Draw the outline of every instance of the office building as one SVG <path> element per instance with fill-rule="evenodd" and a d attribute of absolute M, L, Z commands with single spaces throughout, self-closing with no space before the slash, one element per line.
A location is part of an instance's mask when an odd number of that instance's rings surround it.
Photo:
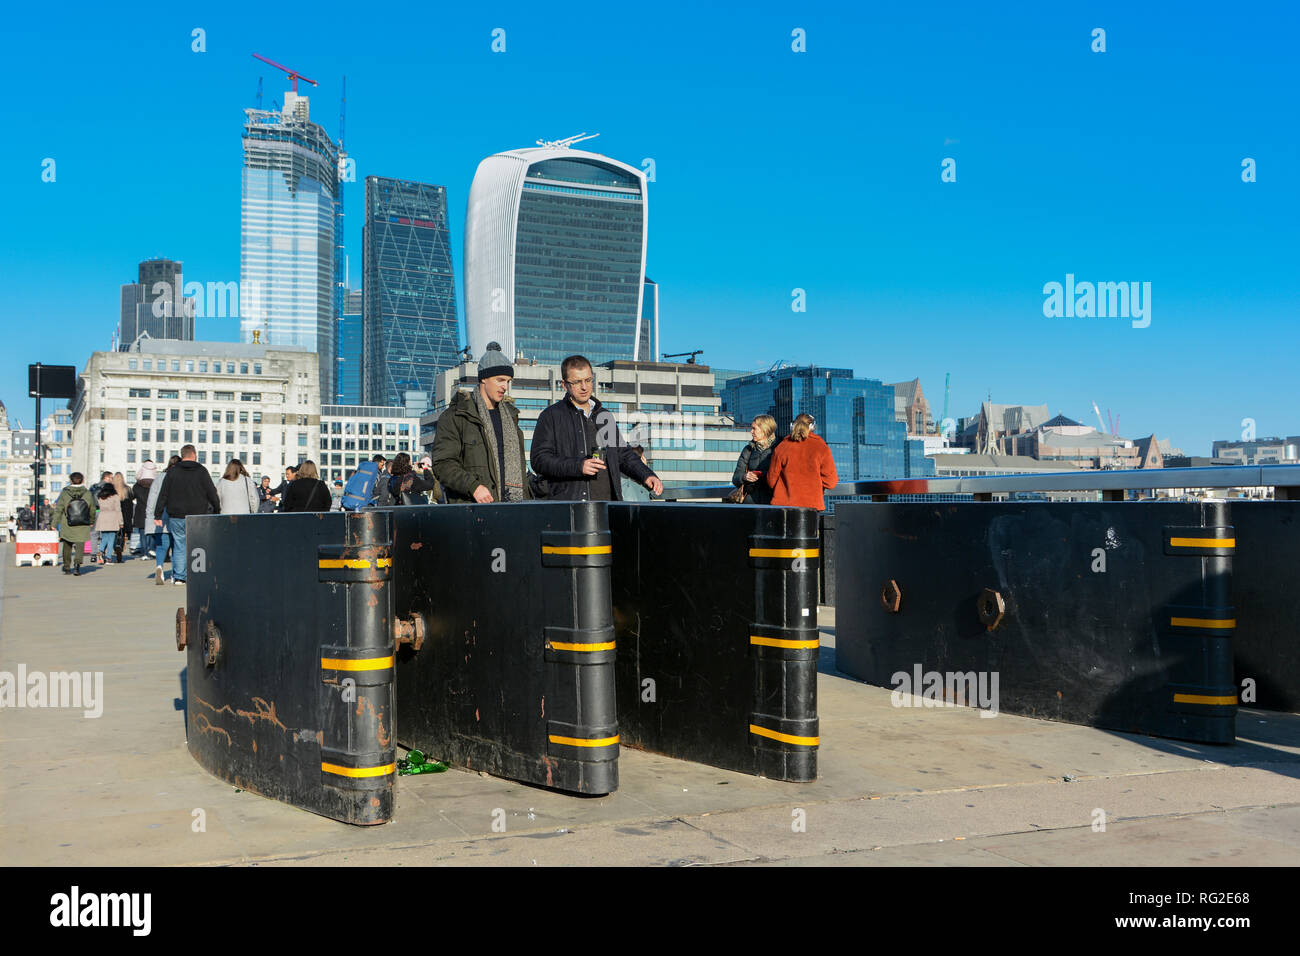
<path fill-rule="evenodd" d="M 34 432 L 22 430 L 20 422 L 11 421 L 4 403 L 0 400 L 0 522 L 6 522 L 22 508 L 30 507 L 34 480 L 33 464 L 34 458 Z"/>
<path fill-rule="evenodd" d="M 327 481 L 346 480 L 361 462 L 369 461 L 374 454 L 381 453 L 389 460 L 401 451 L 418 458 L 419 417 L 424 408 L 327 405 L 321 408 L 317 447 L 314 454 L 322 479 Z"/>
<path fill-rule="evenodd" d="M 642 331 L 651 319 L 644 306 L 647 217 L 646 181 L 644 171 L 599 154 L 573 149 L 561 143 L 505 152 L 487 158 L 479 165 L 470 191 L 465 224 L 465 278 L 468 345 L 473 356 L 481 356 L 489 341 L 499 342 L 506 354 L 551 365 L 576 352 L 596 363 L 654 358 L 643 353 L 658 346 Z"/>
<path fill-rule="evenodd" d="M 93 352 L 78 380 L 78 394 L 72 404 L 72 470 L 96 476 L 103 470 L 121 471 L 133 483 L 140 464 L 149 459 L 162 465 L 185 444 L 195 444 L 199 461 L 218 479 L 229 459 L 238 457 L 252 475 L 270 474 L 277 482 L 283 468 L 311 457 L 317 445 L 320 411 L 319 365 L 316 354 L 306 350 L 255 344 L 146 340 L 129 352 Z"/>
<path fill-rule="evenodd" d="M 720 399 L 713 387 L 713 372 L 705 365 L 614 361 L 595 367 L 596 395 L 604 407 L 614 413 L 625 442 L 643 446 L 650 464 L 667 488 L 729 484 L 740 452 L 749 440 L 748 424 L 740 426 L 719 411 Z M 516 364 L 509 394 L 518 411 L 526 452 L 530 451 L 533 432 L 540 412 L 565 396 L 559 365 Z M 466 362 L 439 375 L 433 408 L 420 418 L 420 443 L 423 451 L 432 449 L 437 421 L 457 392 L 477 387 L 477 362 Z"/>
<path fill-rule="evenodd" d="M 338 151 L 323 128 L 309 119 L 308 98 L 286 91 L 282 111 L 245 110 L 241 204 L 240 341 L 276 348 L 303 348 L 318 355 L 320 386 L 325 395 L 335 395 L 336 337 L 335 278 L 335 203 L 338 187 Z"/>
<path fill-rule="evenodd" d="M 905 424 L 908 435 L 918 437 L 935 432 L 935 425 L 928 401 L 924 395 L 919 377 L 906 382 L 894 383 L 888 387 L 893 388 L 895 399 L 895 419 Z"/>
<path fill-rule="evenodd" d="M 121 285 L 120 318 L 117 339 L 119 350 L 126 351 L 142 335 L 156 339 L 193 340 L 195 329 L 195 298 L 184 296 L 183 262 L 163 258 L 141 261 L 138 266 L 138 282 Z"/>
<path fill-rule="evenodd" d="M 905 424 L 896 419 L 894 389 L 878 380 L 856 378 L 850 369 L 785 366 L 728 380 L 726 405 L 738 423 L 747 423 L 761 413 L 775 417 L 779 434 L 787 435 L 796 414 L 809 413 L 816 419 L 816 431 L 830 446 L 840 482 L 881 478 L 921 477 L 934 474 L 934 464 L 926 457 L 923 440 L 908 438 Z"/>
<path fill-rule="evenodd" d="M 334 404 L 345 405 L 360 405 L 363 400 L 363 359 L 364 351 L 362 290 L 347 289 L 344 299 L 344 303 L 338 324 L 337 347 L 337 370 L 336 377 L 337 391 Z"/>
<path fill-rule="evenodd" d="M 1300 436 L 1292 436 L 1285 438 L 1272 437 L 1244 441 L 1215 440 L 1212 446 L 1212 457 L 1237 465 L 1293 464 L 1300 460 Z"/>
<path fill-rule="evenodd" d="M 364 400 L 371 406 L 401 405 L 407 390 L 433 391 L 435 375 L 459 361 L 460 339 L 454 278 L 449 244 L 446 189 L 442 186 L 371 176 L 365 180 L 365 218 L 363 232 L 363 272 Z"/>

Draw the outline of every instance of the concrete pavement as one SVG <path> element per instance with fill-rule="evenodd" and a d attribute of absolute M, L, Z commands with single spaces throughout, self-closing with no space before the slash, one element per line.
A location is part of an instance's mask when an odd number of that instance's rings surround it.
<path fill-rule="evenodd" d="M 0 714 L 0 858 L 9 865 L 289 864 L 294 865 L 694 864 L 823 865 L 1293 865 L 1300 862 L 1300 716 L 1243 710 L 1238 717 L 1239 743 L 1231 747 L 1190 744 L 1005 715 L 989 720 L 966 708 L 894 708 L 887 690 L 863 685 L 834 672 L 834 612 L 822 608 L 820 779 L 808 784 L 780 783 L 625 749 L 620 756 L 620 790 L 604 798 L 579 798 L 461 771 L 399 779 L 395 820 L 376 828 L 349 827 L 233 788 L 202 771 L 186 751 L 180 680 L 185 658 L 174 649 L 173 624 L 180 588 L 153 586 L 151 560 L 90 569 L 74 580 L 53 569 L 15 569 L 9 544 L 0 549 L 0 670 L 103 672 L 103 716 L 88 719 L 80 709 L 5 708 Z M 504 816 L 505 833 L 492 829 Z"/>

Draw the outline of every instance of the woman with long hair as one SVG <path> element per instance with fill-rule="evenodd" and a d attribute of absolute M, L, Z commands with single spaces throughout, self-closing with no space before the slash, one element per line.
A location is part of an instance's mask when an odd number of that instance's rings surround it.
<path fill-rule="evenodd" d="M 289 485 L 284 497 L 280 511 L 285 512 L 326 512 L 331 509 L 332 496 L 327 485 L 319 479 L 316 465 L 312 460 L 306 460 L 298 467 L 295 478 Z"/>
<path fill-rule="evenodd" d="M 772 416 L 764 414 L 754 417 L 750 430 L 751 440 L 740 453 L 731 483 L 738 489 L 744 488 L 744 504 L 771 504 L 772 492 L 765 479 L 770 463 L 776 431 L 776 422 Z"/>
<path fill-rule="evenodd" d="M 259 500 L 256 486 L 240 460 L 233 457 L 229 462 L 222 477 L 217 484 L 221 514 L 249 514 L 258 512 Z"/>
<path fill-rule="evenodd" d="M 122 563 L 123 559 L 124 545 L 129 545 L 134 525 L 134 519 L 135 499 L 131 489 L 126 483 L 122 472 L 116 472 L 112 478 L 112 484 L 119 500 L 122 517 L 122 527 L 114 542 L 114 556 L 117 563 Z"/>
<path fill-rule="evenodd" d="M 420 505 L 430 503 L 426 493 L 432 492 L 435 503 L 441 496 L 441 485 L 427 468 L 423 473 L 415 471 L 409 454 L 402 452 L 396 455 L 390 466 L 390 473 L 388 477 L 390 492 L 395 504 L 412 505 Z"/>
<path fill-rule="evenodd" d="M 771 504 L 814 508 L 820 511 L 825 510 L 824 490 L 832 488 L 839 482 L 829 445 L 814 433 L 815 418 L 802 412 L 795 418 L 790 435 L 776 447 L 772 455 L 765 482 L 773 489 Z"/>

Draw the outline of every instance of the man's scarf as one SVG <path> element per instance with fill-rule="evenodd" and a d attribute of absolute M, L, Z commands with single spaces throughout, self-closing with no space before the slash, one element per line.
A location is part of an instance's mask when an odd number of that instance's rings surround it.
<path fill-rule="evenodd" d="M 506 476 L 503 483 L 499 473 L 498 456 L 489 454 L 489 466 L 500 490 L 499 501 L 524 501 L 522 461 L 522 450 L 517 427 L 503 409 L 504 402 L 497 405 L 502 421 L 503 456 L 505 461 Z M 495 452 L 495 430 L 492 425 L 490 412 L 480 390 L 476 388 L 472 393 L 485 432 L 489 437 L 489 447 Z"/>

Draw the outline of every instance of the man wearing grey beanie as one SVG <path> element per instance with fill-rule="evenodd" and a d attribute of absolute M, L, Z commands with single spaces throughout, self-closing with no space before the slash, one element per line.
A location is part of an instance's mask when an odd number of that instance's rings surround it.
<path fill-rule="evenodd" d="M 436 435 L 431 453 L 433 473 L 443 486 L 449 502 L 468 502 L 521 501 L 532 497 L 523 453 L 524 441 L 517 410 L 507 394 L 514 370 L 496 342 L 491 342 L 479 362 L 477 389 L 457 396 L 438 420 Z"/>

